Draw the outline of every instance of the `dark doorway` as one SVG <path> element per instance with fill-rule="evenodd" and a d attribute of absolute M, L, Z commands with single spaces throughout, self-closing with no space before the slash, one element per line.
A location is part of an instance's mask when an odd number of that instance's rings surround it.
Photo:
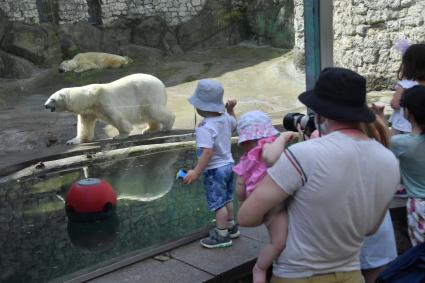
<path fill-rule="evenodd" d="M 87 0 L 89 17 L 89 22 L 95 25 L 102 25 L 102 8 L 101 10 L 102 1 L 100 0 Z"/>
<path fill-rule="evenodd" d="M 58 24 L 59 20 L 58 9 L 58 4 L 57 0 L 37 0 L 36 3 L 39 16 L 39 19 L 41 23 L 46 22 L 56 24 Z"/>

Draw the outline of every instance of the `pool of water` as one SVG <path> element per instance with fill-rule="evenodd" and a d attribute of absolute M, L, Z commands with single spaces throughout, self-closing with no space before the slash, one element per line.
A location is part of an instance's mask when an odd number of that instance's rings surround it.
<path fill-rule="evenodd" d="M 187 187 L 174 178 L 179 168 L 189 168 L 194 165 L 195 157 L 192 149 L 166 151 L 150 155 L 142 155 L 135 157 L 124 157 L 80 168 L 34 176 L 2 185 L 0 189 L 0 271 L 0 282 L 44 282 L 56 279 L 63 280 L 89 272 L 122 259 L 127 255 L 157 247 L 211 226 L 214 215 L 206 209 L 204 193 L 201 181 Z M 116 215 L 106 220 L 89 223 L 73 223 L 68 221 L 64 208 L 64 199 L 72 183 L 86 177 L 105 179 L 112 185 L 118 197 Z"/>

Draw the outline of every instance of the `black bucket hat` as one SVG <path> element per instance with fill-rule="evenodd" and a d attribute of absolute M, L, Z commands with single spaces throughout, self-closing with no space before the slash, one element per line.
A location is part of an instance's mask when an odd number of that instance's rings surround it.
<path fill-rule="evenodd" d="M 325 68 L 321 73 L 313 89 L 305 92 L 299 95 L 299 100 L 308 107 L 321 116 L 337 121 L 354 122 L 364 122 L 371 123 L 376 119 L 375 115 L 368 107 L 366 103 L 366 79 L 357 73 L 348 69 L 333 67 L 331 68 Z"/>

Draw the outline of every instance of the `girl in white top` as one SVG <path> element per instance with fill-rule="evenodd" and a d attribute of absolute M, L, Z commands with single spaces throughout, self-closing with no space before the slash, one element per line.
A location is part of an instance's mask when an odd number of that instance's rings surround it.
<path fill-rule="evenodd" d="M 395 93 L 391 101 L 391 106 L 394 110 L 390 120 L 392 124 L 392 135 L 407 133 L 411 133 L 412 129 L 411 124 L 404 116 L 403 110 L 400 106 L 400 99 L 405 89 L 408 89 L 416 85 L 425 80 L 423 76 L 425 69 L 425 44 L 416 44 L 410 45 L 406 42 L 402 43 L 395 47 L 403 54 L 402 58 L 402 62 L 399 68 L 398 75 L 398 81 L 395 87 Z"/>
<path fill-rule="evenodd" d="M 412 132 L 412 127 L 410 123 L 404 116 L 403 108 L 401 108 L 399 104 L 400 98 L 398 93 L 403 93 L 405 89 L 408 89 L 418 84 L 416 81 L 408 80 L 404 79 L 397 82 L 395 86 L 396 91 L 393 98 L 391 102 L 391 106 L 393 109 L 393 113 L 389 120 L 391 122 L 392 130 L 392 135 L 408 133 Z"/>

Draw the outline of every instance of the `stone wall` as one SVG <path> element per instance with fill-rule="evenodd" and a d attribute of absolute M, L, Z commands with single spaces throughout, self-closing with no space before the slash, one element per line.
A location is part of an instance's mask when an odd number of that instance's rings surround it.
<path fill-rule="evenodd" d="M 23 1 L 9 0 L 0 0 L 0 10 L 12 20 L 15 21 L 20 21 L 28 23 L 39 23 L 39 16 L 37 8 L 37 3 L 36 5 L 37 0 L 27 0 Z"/>
<path fill-rule="evenodd" d="M 73 1 L 65 0 L 58 0 L 58 23 L 62 24 L 67 23 L 73 23 L 81 21 L 86 21 L 89 17 L 88 5 L 86 0 L 71 0 Z"/>
<path fill-rule="evenodd" d="M 380 0 L 376 1 L 356 0 L 346 1 L 334 0 L 334 62 L 336 66 L 343 66 L 357 71 L 368 78 L 369 88 L 377 90 L 387 88 L 395 81 L 397 72 L 402 56 L 394 49 L 394 45 L 398 40 L 406 38 L 412 42 L 416 43 L 425 41 L 425 1 L 405 0 Z M 295 0 L 295 49 L 298 67 L 302 65 L 304 56 L 303 0 Z"/>
<path fill-rule="evenodd" d="M 94 7 L 98 6 L 101 16 L 103 24 L 108 24 L 120 18 L 137 18 L 151 16 L 160 16 L 170 25 L 177 25 L 190 19 L 203 9 L 206 0 L 101 0 L 22 0 L 18 1 L 14 0 L 0 0 L 0 9 L 5 13 L 7 17 L 13 21 L 19 21 L 27 23 L 38 23 L 43 21 L 43 16 L 41 11 L 51 10 L 50 7 L 56 7 L 58 16 L 57 23 L 64 24 L 75 23 L 81 21 L 93 20 L 93 15 L 90 15 L 89 6 Z"/>

